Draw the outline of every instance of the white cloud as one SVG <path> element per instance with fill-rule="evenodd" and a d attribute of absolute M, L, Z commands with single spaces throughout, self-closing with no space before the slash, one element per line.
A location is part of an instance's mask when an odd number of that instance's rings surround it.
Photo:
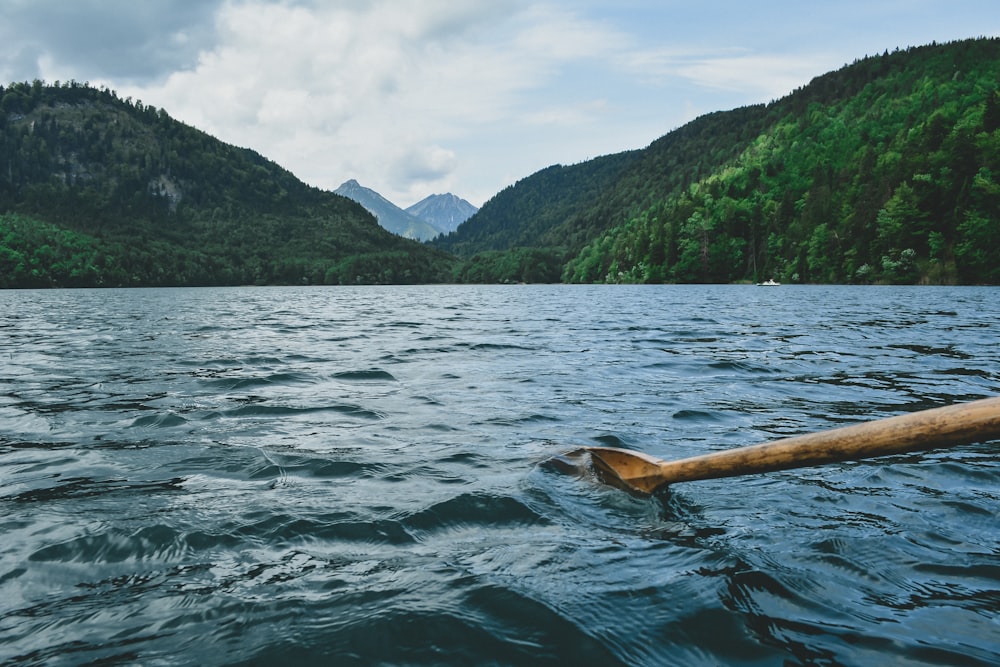
<path fill-rule="evenodd" d="M 7 0 L 0 4 L 0 77 L 6 80 L 56 79 L 85 81 L 100 78 L 113 78 L 120 82 L 148 81 L 194 63 L 200 49 L 211 42 L 213 31 L 212 17 L 220 1 L 216 0 L 177 3 L 170 0 L 73 0 Z"/>
<path fill-rule="evenodd" d="M 455 152 L 435 145 L 419 146 L 419 147 L 400 155 L 391 168 L 392 174 L 404 182 L 414 181 L 425 182 L 434 182 L 453 172 L 457 165 L 457 157 Z"/>
<path fill-rule="evenodd" d="M 311 184 L 330 189 L 352 177 L 404 206 L 432 192 L 452 191 L 479 204 L 510 183 L 546 166 L 642 146 L 699 114 L 776 98 L 862 54 L 851 38 L 893 47 L 915 41 L 890 32 L 918 16 L 902 4 L 874 20 L 858 22 L 850 11 L 789 2 L 779 6 L 733 3 L 713 14 L 692 3 L 641 1 L 621 3 L 559 0 L 210 0 L 196 2 L 113 0 L 11 0 L 0 4 L 0 72 L 10 80 L 71 78 L 109 86 L 233 144 L 253 148 Z M 939 19 L 928 25 L 925 17 L 921 30 L 938 29 Z"/>
<path fill-rule="evenodd" d="M 788 94 L 798 87 L 808 83 L 814 77 L 827 71 L 837 65 L 829 65 L 831 58 L 793 58 L 768 55 L 747 54 L 742 56 L 722 56 L 689 62 L 677 67 L 676 72 L 701 86 L 727 91 L 746 93 L 762 98 L 776 99 Z"/>
<path fill-rule="evenodd" d="M 621 67 L 652 86 L 668 86 L 680 78 L 700 88 L 737 93 L 759 99 L 775 99 L 783 96 L 820 74 L 838 66 L 835 57 L 815 54 L 793 58 L 786 55 L 756 53 L 748 49 L 723 48 L 715 51 L 667 49 L 640 50 L 623 53 L 618 60 Z"/>
<path fill-rule="evenodd" d="M 395 200 L 413 198 L 418 191 L 445 191 L 456 184 L 460 167 L 467 182 L 488 160 L 471 152 L 471 138 L 489 132 L 507 132 L 506 150 L 530 152 L 551 138 L 531 135 L 551 127 L 562 136 L 613 124 L 625 105 L 609 103 L 608 83 L 587 73 L 618 68 L 618 77 L 655 87 L 657 78 L 681 77 L 703 87 L 737 90 L 764 97 L 779 95 L 802 83 L 807 64 L 749 54 L 726 54 L 702 57 L 678 51 L 645 50 L 612 25 L 581 17 L 565 7 L 516 0 L 488 3 L 448 0 L 384 0 L 379 2 L 294 4 L 254 1 L 226 3 L 216 17 L 217 45 L 202 53 L 195 67 L 174 74 L 158 87 L 125 91 L 229 142 L 257 148 L 310 183 L 329 189 L 351 177 Z M 598 148 L 622 150 L 636 145 L 613 145 L 612 137 L 579 148 L 580 154 L 549 154 L 532 164 L 519 157 L 529 170 L 598 153 Z M 458 194 L 482 201 L 505 184 L 494 182 Z M 641 144 L 658 136 L 651 127 Z M 581 80 L 573 79 L 573 71 L 583 71 Z"/>
<path fill-rule="evenodd" d="M 442 191 L 454 184 L 456 168 L 477 162 L 460 152 L 472 136 L 504 124 L 515 137 L 519 127 L 542 117 L 526 100 L 527 93 L 543 88 L 563 64 L 582 58 L 597 58 L 624 42 L 618 33 L 565 12 L 519 0 L 487 3 L 449 0 L 388 0 L 380 2 L 293 4 L 256 1 L 227 3 L 216 17 L 217 45 L 201 54 L 195 67 L 174 73 L 159 85 L 127 88 L 118 92 L 167 109 L 170 114 L 233 144 L 254 147 L 314 185 L 330 189 L 352 177 L 392 198 L 410 198 L 420 187 Z M 504 184 L 496 183 L 464 196 L 486 198 Z M 586 119 L 579 109 L 572 112 L 579 123 Z"/>
<path fill-rule="evenodd" d="M 519 18 L 519 23 L 523 26 L 517 35 L 512 48 L 547 57 L 554 61 L 565 61 L 583 59 L 600 59 L 603 55 L 627 48 L 629 41 L 628 36 L 609 25 L 588 19 L 566 9 L 550 5 L 538 4 L 525 11 Z"/>
<path fill-rule="evenodd" d="M 527 113 L 524 117 L 524 122 L 530 125 L 563 127 L 578 127 L 593 124 L 609 110 L 608 99 L 601 98 L 577 104 L 566 105 L 548 106 Z"/>

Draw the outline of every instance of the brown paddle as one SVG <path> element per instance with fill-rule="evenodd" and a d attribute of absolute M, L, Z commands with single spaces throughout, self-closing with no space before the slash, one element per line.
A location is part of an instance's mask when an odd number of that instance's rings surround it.
<path fill-rule="evenodd" d="M 946 447 L 1000 438 L 1000 396 L 966 403 L 916 412 L 870 422 L 667 462 L 643 453 L 606 447 L 587 447 L 582 450 L 590 454 L 594 469 L 604 482 L 639 495 L 650 495 L 672 483 L 753 474 Z"/>

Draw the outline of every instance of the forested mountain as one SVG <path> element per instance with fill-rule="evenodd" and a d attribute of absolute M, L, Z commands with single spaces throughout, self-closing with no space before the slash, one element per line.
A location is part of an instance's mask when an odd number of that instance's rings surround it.
<path fill-rule="evenodd" d="M 449 255 L 387 233 L 364 208 L 346 198 L 305 185 L 288 172 L 253 151 L 230 146 L 169 117 L 165 111 L 75 82 L 47 86 L 39 81 L 0 87 L 0 287 L 26 286 L 183 285 L 286 283 L 429 282 L 449 279 L 454 261 Z"/>
<path fill-rule="evenodd" d="M 622 172 L 639 156 L 639 152 L 627 152 L 602 157 L 572 166 L 557 165 L 544 169 L 509 186 L 487 201 L 477 213 L 459 227 L 456 232 L 435 240 L 434 244 L 465 258 L 486 250 L 504 250 L 514 247 L 530 247 L 545 246 L 550 239 L 554 245 L 562 245 L 565 239 L 553 230 L 580 210 L 590 205 L 621 176 Z"/>
<path fill-rule="evenodd" d="M 439 235 L 441 231 L 424 220 L 402 209 L 372 189 L 363 186 L 354 179 L 350 179 L 339 186 L 334 192 L 355 201 L 360 204 L 377 219 L 380 226 L 397 235 L 407 238 L 422 241 L 427 241 Z"/>
<path fill-rule="evenodd" d="M 465 259 L 457 277 L 464 282 L 559 282 L 568 253 L 568 245 L 572 237 L 562 232 L 567 220 L 573 220 L 576 213 L 597 201 L 602 194 L 639 155 L 634 151 L 602 157 L 572 166 L 557 165 L 547 168 L 504 189 L 484 204 L 480 210 L 451 234 L 435 239 L 432 243 Z"/>
<path fill-rule="evenodd" d="M 462 268 L 466 279 L 521 280 L 541 274 L 571 282 L 727 282 L 772 277 L 791 282 L 1000 282 L 1000 97 L 1000 39 L 980 39 L 914 48 L 861 59 L 774 102 L 706 115 L 664 136 L 642 151 L 599 159 L 571 167 L 553 167 L 534 174 L 497 195 L 455 233 L 435 243 L 471 259 Z"/>
<path fill-rule="evenodd" d="M 433 194 L 405 209 L 406 212 L 423 220 L 442 233 L 450 233 L 478 211 L 473 204 L 451 193 L 444 194 Z"/>
<path fill-rule="evenodd" d="M 386 232 L 355 201 L 307 186 L 254 151 L 226 145 L 150 106 L 78 83 L 19 83 L 0 89 L 0 286 L 169 285 L 471 281 L 728 282 L 775 278 L 787 282 L 1000 283 L 1000 40 L 983 38 L 867 56 L 772 103 L 705 115 L 653 142 L 648 148 L 542 170 L 501 191 L 455 231 L 424 246 Z"/>

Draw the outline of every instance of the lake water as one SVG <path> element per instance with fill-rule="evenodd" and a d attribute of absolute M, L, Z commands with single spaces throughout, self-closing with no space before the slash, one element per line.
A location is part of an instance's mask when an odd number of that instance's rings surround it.
<path fill-rule="evenodd" d="M 546 463 L 553 457 L 586 445 L 622 446 L 672 459 L 1000 393 L 1000 292 L 997 288 L 670 286 L 439 286 L 409 287 L 0 291 L 0 663 L 18 665 L 138 664 L 537 665 L 996 665 L 1000 655 L 1000 442 L 750 477 L 677 484 L 662 498 L 639 499 Z"/>

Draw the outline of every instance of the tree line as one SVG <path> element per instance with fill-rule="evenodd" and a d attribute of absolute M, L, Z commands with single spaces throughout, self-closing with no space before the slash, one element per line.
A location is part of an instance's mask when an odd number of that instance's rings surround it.
<path fill-rule="evenodd" d="M 0 215 L 0 287 L 267 284 L 348 284 L 382 282 L 437 282 L 451 279 L 455 260 L 448 254 L 388 233 L 354 201 L 309 186 L 254 151 L 227 145 L 151 106 L 73 81 L 48 85 L 38 81 L 0 87 Z"/>
<path fill-rule="evenodd" d="M 354 201 L 309 186 L 254 151 L 227 145 L 151 106 L 73 81 L 48 85 L 38 81 L 0 87 L 0 287 L 35 286 L 420 283 L 425 282 L 741 282 L 773 278 L 786 282 L 867 283 L 1000 283 L 1000 91 L 1000 39 L 986 38 L 906 49 L 865 58 L 816 79 L 780 100 L 702 116 L 652 142 L 649 147 L 540 171 L 499 192 L 455 232 L 426 245 L 389 234 Z"/>
<path fill-rule="evenodd" d="M 566 282 L 737 282 L 774 278 L 789 282 L 879 283 L 1000 283 L 1000 266 L 994 249 L 1000 246 L 1000 138 L 997 133 L 1000 116 L 1000 40 L 983 38 L 914 48 L 863 58 L 840 70 L 819 77 L 781 100 L 703 116 L 655 141 L 616 173 L 597 174 L 595 163 L 571 167 L 591 180 L 589 189 L 556 185 L 545 194 L 552 177 L 541 171 L 493 199 L 446 243 L 470 255 L 509 248 L 523 256 L 523 247 L 555 248 L 566 257 L 559 279 Z M 531 225 L 500 225 L 510 210 L 521 210 L 525 220 L 550 220 L 549 226 L 525 236 Z M 489 248 L 476 244 L 483 232 L 481 225 L 492 231 Z M 560 194 L 568 191 L 578 196 L 569 204 Z"/>

